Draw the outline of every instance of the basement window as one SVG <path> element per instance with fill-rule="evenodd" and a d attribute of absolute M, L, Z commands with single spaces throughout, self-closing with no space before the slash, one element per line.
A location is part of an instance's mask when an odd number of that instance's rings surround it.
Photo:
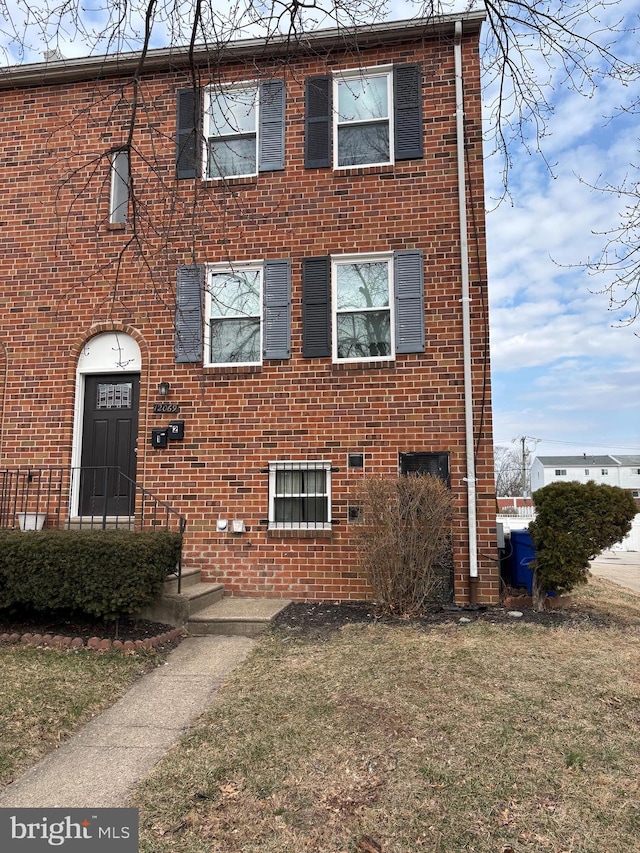
<path fill-rule="evenodd" d="M 322 461 L 304 462 L 274 462 L 269 464 L 269 529 L 331 529 L 331 463 Z"/>

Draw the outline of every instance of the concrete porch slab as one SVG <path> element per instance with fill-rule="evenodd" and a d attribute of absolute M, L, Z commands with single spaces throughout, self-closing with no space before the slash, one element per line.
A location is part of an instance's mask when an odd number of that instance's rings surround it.
<path fill-rule="evenodd" d="M 286 607 L 290 604 L 290 599 L 243 598 L 230 596 L 226 597 L 194 614 L 189 619 L 186 626 L 187 630 L 193 635 L 212 634 L 220 634 L 254 636 L 265 630 L 273 619 Z"/>

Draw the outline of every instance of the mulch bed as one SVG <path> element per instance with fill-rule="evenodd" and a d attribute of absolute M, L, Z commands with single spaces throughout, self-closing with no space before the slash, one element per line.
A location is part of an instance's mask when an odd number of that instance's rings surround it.
<path fill-rule="evenodd" d="M 493 623 L 509 623 L 522 622 L 555 628 L 560 625 L 602 627 L 614 624 L 612 619 L 573 604 L 563 608 L 538 612 L 528 605 L 459 607 L 453 605 L 436 608 L 419 618 L 409 619 L 381 615 L 373 604 L 365 602 L 295 602 L 284 609 L 274 620 L 272 628 L 293 634 L 319 637 L 330 634 L 346 625 L 361 624 L 412 625 L 425 629 L 445 623 L 463 625 L 478 621 Z M 39 614 L 15 613 L 10 616 L 0 617 L 0 641 L 26 642 L 25 637 L 57 637 L 70 638 L 75 641 L 75 647 L 85 647 L 97 638 L 121 645 L 133 643 L 147 648 L 178 642 L 184 632 L 169 625 L 141 619 L 125 618 L 115 621 L 95 621 L 70 617 L 46 616 Z"/>
<path fill-rule="evenodd" d="M 107 650 L 113 647 L 128 651 L 139 649 L 149 649 L 177 644 L 185 632 L 170 625 L 141 619 L 125 618 L 108 621 L 84 619 L 75 617 L 22 612 L 0 617 L 0 641 L 37 645 L 50 645 L 75 648 L 93 648 Z"/>
<path fill-rule="evenodd" d="M 495 606 L 460 607 L 452 605 L 435 608 L 419 618 L 409 619 L 380 615 L 373 604 L 363 602 L 325 603 L 292 603 L 276 617 L 273 624 L 275 628 L 303 635 L 321 635 L 335 631 L 345 625 L 360 624 L 412 625 L 425 629 L 446 623 L 463 625 L 478 621 L 501 624 L 523 622 L 554 628 L 560 625 L 603 627 L 613 624 L 611 619 L 572 604 L 564 608 L 537 612 L 530 606 L 517 604 L 513 607 Z"/>

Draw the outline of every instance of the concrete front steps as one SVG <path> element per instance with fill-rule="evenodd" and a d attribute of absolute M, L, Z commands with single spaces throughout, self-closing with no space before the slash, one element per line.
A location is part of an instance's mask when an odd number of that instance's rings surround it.
<path fill-rule="evenodd" d="M 256 636 L 266 630 L 270 623 L 291 601 L 283 599 L 245 598 L 224 596 L 224 585 L 201 581 L 199 569 L 182 573 L 180 594 L 177 578 L 170 578 L 165 583 L 163 593 L 152 606 L 147 608 L 139 615 L 143 618 L 183 627 L 192 635 Z"/>

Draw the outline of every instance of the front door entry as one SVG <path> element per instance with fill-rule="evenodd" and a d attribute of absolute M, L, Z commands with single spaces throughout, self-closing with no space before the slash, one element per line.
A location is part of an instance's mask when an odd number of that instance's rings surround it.
<path fill-rule="evenodd" d="M 118 374 L 114 375 L 86 375 L 85 387 L 79 509 L 82 516 L 129 516 L 134 514 L 135 493 L 132 485 L 136 475 L 136 443 L 138 427 L 139 374 Z"/>

